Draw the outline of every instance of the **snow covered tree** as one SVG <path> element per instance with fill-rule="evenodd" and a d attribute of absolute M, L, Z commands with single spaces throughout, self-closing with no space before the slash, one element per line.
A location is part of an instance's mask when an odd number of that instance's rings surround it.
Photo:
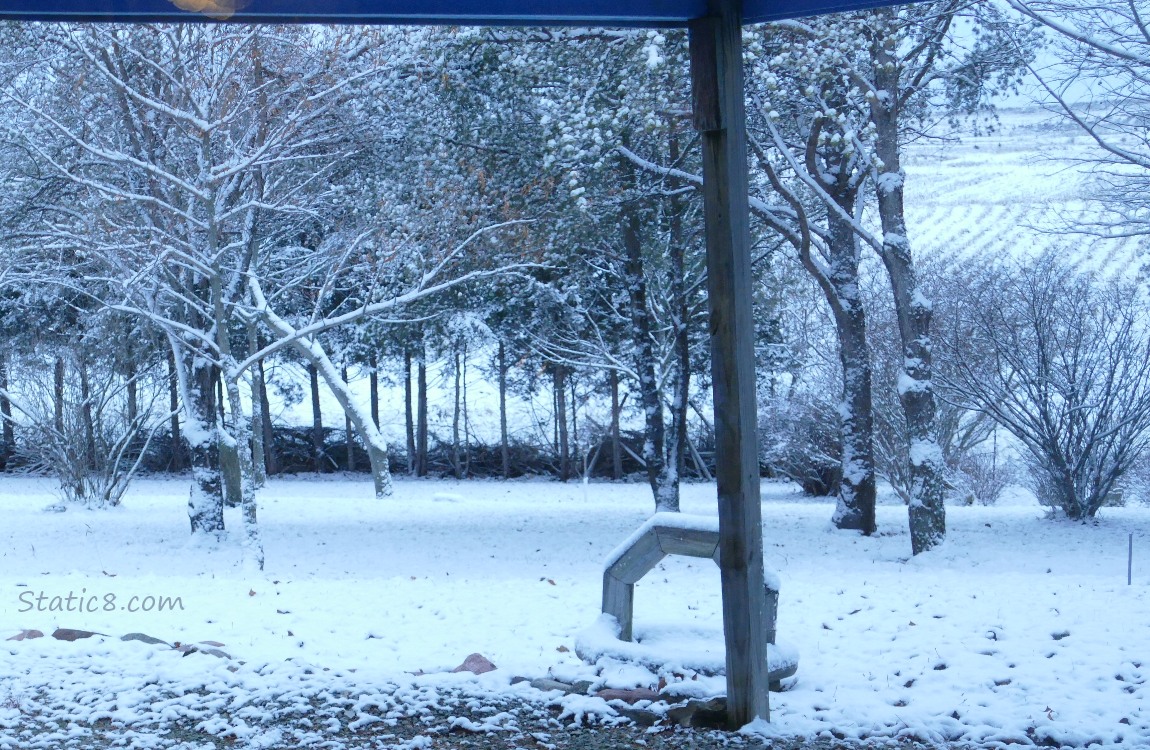
<path fill-rule="evenodd" d="M 45 52 L 43 87 L 32 96 L 10 88 L 9 97 L 31 116 L 34 126 L 16 134 L 42 168 L 67 182 L 76 200 L 43 206 L 40 233 L 53 247 L 81 249 L 108 290 L 99 296 L 105 308 L 141 317 L 164 332 L 172 349 L 194 475 L 188 511 L 193 534 L 219 535 L 223 530 L 217 446 L 236 446 L 239 451 L 246 540 L 255 562 L 260 563 L 249 426 L 243 415 L 235 335 L 245 327 L 239 306 L 248 293 L 244 279 L 279 241 L 275 232 L 294 232 L 291 219 L 308 221 L 323 204 L 321 183 L 357 147 L 356 119 L 345 105 L 377 69 L 357 67 L 373 40 L 294 28 L 198 26 L 53 27 L 59 44 Z M 226 430 L 214 397 L 219 377 L 233 421 Z"/>
<path fill-rule="evenodd" d="M 842 477 L 841 361 L 837 358 L 837 338 L 834 322 L 817 284 L 782 244 L 766 258 L 758 305 L 766 322 L 760 326 L 759 383 L 760 442 L 764 466 L 774 475 L 791 479 L 812 496 L 839 496 Z"/>
<path fill-rule="evenodd" d="M 1043 503 L 1063 511 L 1069 519 L 1081 520 L 1094 517 L 1108 494 L 1150 446 L 1150 328 L 1144 291 L 1124 282 L 1074 270 L 1052 252 L 1029 264 L 1002 263 L 966 269 L 970 287 L 963 300 L 960 324 L 965 346 L 947 346 L 944 350 L 948 364 L 941 384 L 948 400 L 987 415 L 1016 438 L 1024 448 L 1036 493 Z"/>
<path fill-rule="evenodd" d="M 828 212 L 828 235 L 835 230 L 830 217 L 876 253 L 888 273 L 903 350 L 903 371 L 898 380 L 898 392 L 906 423 L 910 485 L 908 509 L 914 555 L 940 544 L 945 535 L 945 465 L 938 442 L 931 360 L 931 304 L 919 287 L 904 215 L 904 176 L 900 162 L 904 145 L 950 115 L 980 111 L 992 86 L 1009 82 L 1024 60 L 1027 47 L 1017 44 L 1008 23 L 992 6 L 958 0 L 929 3 L 774 24 L 770 30 L 790 42 L 778 47 L 778 39 L 768 37 L 761 53 L 765 90 L 761 104 L 769 139 L 758 147 L 761 161 L 769 162 L 764 150 L 773 145 L 803 189 L 821 200 Z M 880 231 L 876 232 L 862 218 L 863 203 L 856 200 L 848 205 L 832 189 L 835 179 L 843 179 L 849 165 L 852 174 L 863 175 L 874 197 Z M 807 118 L 797 123 L 811 141 L 787 140 L 791 120 L 779 116 L 795 95 L 807 102 Z M 824 165 L 808 160 L 809 144 L 836 147 L 851 160 L 845 164 Z M 963 43 L 956 31 L 961 16 L 979 30 L 972 44 Z M 797 201 L 789 201 L 794 212 L 802 210 Z"/>
<path fill-rule="evenodd" d="M 876 472 L 904 502 L 909 502 L 913 485 L 909 464 L 905 459 L 909 449 L 905 422 L 899 402 L 897 384 L 902 372 L 903 348 L 887 280 L 866 276 L 865 288 L 875 383 L 875 448 Z M 981 471 L 979 457 L 983 446 L 993 433 L 994 422 L 985 415 L 941 398 L 936 405 L 938 441 L 947 473 L 948 497 L 969 500 L 972 492 L 983 502 L 990 502 L 989 489 L 981 487 L 982 478 L 970 475 Z M 918 264 L 918 280 L 926 296 L 933 300 L 932 339 L 942 348 L 955 351 L 965 349 L 965 333 L 960 322 L 966 282 L 963 270 L 929 259 Z M 945 378 L 950 359 L 933 362 L 935 369 Z"/>
<path fill-rule="evenodd" d="M 843 397 L 841 409 L 841 480 L 833 523 L 839 528 L 874 533 L 876 492 L 873 451 L 873 410 L 871 359 L 859 276 L 862 248 L 855 224 L 863 209 L 861 192 L 871 176 L 867 149 L 859 147 L 856 134 L 867 130 L 866 114 L 849 105 L 854 86 L 841 75 L 844 54 L 856 54 L 852 48 L 823 47 L 814 55 L 810 47 L 769 28 L 752 48 L 757 63 L 752 81 L 758 103 L 752 122 L 760 137 L 750 137 L 758 165 L 764 171 L 767 191 L 756 212 L 769 226 L 790 241 L 800 261 L 818 284 L 832 312 L 838 341 Z M 806 96 L 789 96 L 797 90 Z M 770 206 L 771 197 L 781 206 Z"/>
<path fill-rule="evenodd" d="M 1085 158 L 1093 163 L 1091 195 L 1102 203 L 1095 220 L 1077 220 L 1071 230 L 1106 237 L 1129 237 L 1150 234 L 1150 204 L 1146 193 L 1147 175 L 1150 170 L 1150 112 L 1145 100 L 1146 81 L 1150 76 L 1150 25 L 1146 24 L 1150 8 L 1139 0 L 1104 0 L 1088 3 L 1059 0 L 1008 0 L 1009 4 L 1028 19 L 1042 26 L 1053 40 L 1042 66 L 1032 68 L 1048 97 L 1046 102 L 1052 109 L 1077 124 L 1098 146 L 1097 154 Z"/>
<path fill-rule="evenodd" d="M 686 199 L 695 191 L 685 166 L 697 172 L 697 156 L 690 147 L 688 62 L 685 36 L 681 33 L 609 31 L 556 33 L 551 65 L 568 72 L 566 85 L 545 90 L 542 108 L 550 132 L 548 165 L 558 171 L 580 227 L 570 264 L 587 283 L 576 291 L 576 305 L 592 334 L 557 343 L 554 350 L 588 365 L 624 375 L 636 394 L 644 424 L 643 460 L 658 510 L 678 510 L 680 480 L 689 448 L 687 430 L 692 382 L 701 379 L 706 341 L 702 324 L 705 308 L 701 219 L 697 203 Z M 650 169 L 651 159 L 672 165 L 670 169 Z"/>

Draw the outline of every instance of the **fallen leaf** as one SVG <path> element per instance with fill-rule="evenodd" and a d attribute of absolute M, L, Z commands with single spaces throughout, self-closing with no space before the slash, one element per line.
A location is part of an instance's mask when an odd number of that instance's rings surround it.
<path fill-rule="evenodd" d="M 563 653 L 567 653 L 570 651 L 569 650 L 566 646 L 562 645 L 555 650 L 558 652 Z"/>
<path fill-rule="evenodd" d="M 53 632 L 52 637 L 56 639 L 71 642 L 81 639 L 103 634 L 90 631 L 67 628 L 58 628 Z"/>

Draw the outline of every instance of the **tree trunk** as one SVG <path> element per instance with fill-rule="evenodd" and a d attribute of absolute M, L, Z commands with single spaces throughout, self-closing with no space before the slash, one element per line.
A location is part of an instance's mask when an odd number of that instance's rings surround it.
<path fill-rule="evenodd" d="M 559 449 L 559 394 L 553 386 L 552 393 L 552 408 L 554 417 L 551 424 L 552 430 L 552 453 L 558 458 L 560 454 Z"/>
<path fill-rule="evenodd" d="M 843 217 L 855 214 L 861 179 L 851 167 L 851 156 L 840 152 L 819 153 L 819 137 L 811 137 L 805 157 L 808 173 L 826 189 L 829 200 L 826 206 L 828 236 L 825 263 L 812 258 L 810 242 L 799 245 L 801 263 L 820 287 L 834 317 L 843 379 L 843 397 L 840 412 L 840 433 L 842 444 L 841 477 L 837 505 L 831 520 L 839 529 L 857 529 L 868 535 L 875 531 L 876 483 L 874 469 L 872 379 L 865 310 L 859 291 L 860 241 L 851 223 Z M 800 221 L 807 221 L 799 200 L 790 195 L 789 200 L 801 216 Z M 772 172 L 771 180 L 776 189 L 783 190 Z"/>
<path fill-rule="evenodd" d="M 629 297 L 632 328 L 631 333 L 634 343 L 641 404 L 645 420 L 643 458 L 646 464 L 647 478 L 653 494 L 657 511 L 678 511 L 677 485 L 674 491 L 667 486 L 665 455 L 665 427 L 661 395 L 656 372 L 656 355 L 647 296 L 647 289 L 641 243 L 639 207 L 631 204 L 627 210 L 623 223 L 623 237 L 626 254 L 625 267 L 625 281 Z"/>
<path fill-rule="evenodd" d="M 873 438 L 874 429 L 871 362 L 865 310 L 858 292 L 860 255 L 858 239 L 849 225 L 833 210 L 828 210 L 829 239 L 828 244 L 828 274 L 834 297 L 832 305 L 836 327 L 843 381 L 843 408 L 840 412 L 840 428 L 842 443 L 842 474 L 836 508 L 831 520 L 837 528 L 859 530 L 867 536 L 875 532 L 876 479 L 874 469 Z M 853 210 L 855 200 L 840 196 L 840 205 L 847 211 Z"/>
<path fill-rule="evenodd" d="M 470 445 L 470 426 L 468 404 L 467 372 L 468 352 L 465 342 L 461 353 L 462 361 L 462 418 L 463 440 L 463 477 L 470 477 L 470 462 L 471 458 Z"/>
<path fill-rule="evenodd" d="M 619 388 L 619 379 L 617 370 L 611 369 L 609 375 L 611 394 L 611 430 L 612 452 L 612 479 L 618 481 L 622 479 L 622 455 L 620 429 L 621 411 Z"/>
<path fill-rule="evenodd" d="M 254 464 L 258 461 L 252 451 L 252 422 L 244 418 L 240 391 L 239 380 L 242 374 L 232 371 L 236 362 L 228 355 L 229 372 L 224 373 L 223 381 L 232 417 L 232 432 L 221 430 L 221 446 L 227 446 L 236 463 L 235 469 L 239 482 L 241 515 L 244 534 L 243 544 L 247 561 L 259 570 L 264 569 L 264 552 L 259 528 Z"/>
<path fill-rule="evenodd" d="M 313 470 L 317 473 L 323 472 L 326 464 L 325 457 L 325 445 L 319 389 L 319 377 L 317 367 L 310 362 L 307 367 L 309 377 L 312 413 L 312 436 L 313 458 Z"/>
<path fill-rule="evenodd" d="M 345 410 L 345 435 L 346 457 L 347 471 L 352 472 L 356 471 L 356 464 L 354 448 L 354 434 L 351 416 Z M 341 368 L 341 377 L 344 382 L 348 382 L 348 371 L 346 365 Z M 372 424 L 378 425 L 373 417 Z"/>
<path fill-rule="evenodd" d="M 185 423 L 188 427 L 184 432 L 192 473 L 192 482 L 189 500 L 189 516 L 191 532 L 194 536 L 205 535 L 220 538 L 224 531 L 223 502 L 218 456 L 219 417 L 215 402 L 214 368 L 191 351 L 182 350 L 175 359 Z"/>
<path fill-rule="evenodd" d="M 911 487 L 908 509 L 912 551 L 916 555 L 940 544 L 945 538 L 945 466 L 937 438 L 936 409 L 932 378 L 931 303 L 919 289 L 905 222 L 904 205 L 904 182 L 899 141 L 899 69 L 892 54 L 895 43 L 893 34 L 876 42 L 872 52 L 880 95 L 872 99 L 871 115 L 875 128 L 875 146 L 883 171 L 875 182 L 883 240 L 881 255 L 891 283 L 903 351 L 904 370 L 898 387 L 907 426 Z M 893 15 L 892 9 L 882 9 L 879 13 Z"/>
<path fill-rule="evenodd" d="M 181 407 L 179 378 L 174 353 L 169 350 L 168 355 L 168 373 L 169 389 L 171 450 L 170 465 L 173 472 L 181 472 L 185 469 L 184 454 L 184 446 L 181 432 L 179 411 Z"/>
<path fill-rule="evenodd" d="M 139 411 L 137 370 L 136 366 L 133 364 L 129 366 L 126 383 L 127 407 L 127 414 L 128 424 L 134 426 L 138 419 Z"/>
<path fill-rule="evenodd" d="M 680 500 L 680 484 L 684 468 L 687 449 L 687 419 L 691 370 L 689 326 L 690 306 L 685 255 L 687 242 L 684 236 L 682 216 L 685 209 L 682 197 L 673 195 L 669 200 L 671 281 L 673 340 L 674 359 L 670 385 L 672 389 L 668 430 L 666 441 L 668 451 L 661 488 L 664 497 L 663 504 L 678 509 Z M 672 163 L 677 163 L 680 157 L 677 137 L 672 133 L 669 155 Z"/>
<path fill-rule="evenodd" d="M 97 460 L 96 431 L 92 406 L 92 397 L 87 364 L 82 358 L 78 364 L 81 388 L 81 406 L 80 410 L 84 434 L 84 466 L 90 471 L 95 469 Z"/>
<path fill-rule="evenodd" d="M 282 340 L 290 340 L 292 346 L 307 362 L 311 373 L 316 380 L 322 375 L 325 382 L 345 414 L 349 415 L 365 446 L 371 466 L 376 498 L 391 496 L 393 490 L 391 478 L 387 443 L 373 422 L 369 413 L 364 411 L 354 401 L 347 383 L 340 375 L 319 341 L 298 338 L 298 333 L 292 326 L 269 309 L 256 279 L 250 279 L 250 287 L 255 303 L 261 307 L 265 324 Z M 313 393 L 318 392 L 318 383 L 313 381 Z"/>
<path fill-rule="evenodd" d="M 0 420 L 2 420 L 2 446 L 0 446 L 0 471 L 6 471 L 10 460 L 15 450 L 15 444 L 13 414 L 11 400 L 3 394 L 0 398 Z M 8 369 L 8 361 L 6 355 L 0 353 L 0 391 L 6 394 L 9 388 Z"/>
<path fill-rule="evenodd" d="M 350 418 L 352 424 L 358 432 L 366 449 L 371 467 L 376 498 L 381 499 L 393 494 L 388 448 L 386 441 L 370 419 L 370 415 L 364 413 L 354 401 L 346 380 L 342 378 L 330 359 L 318 343 L 296 339 L 293 345 L 299 353 L 309 360 L 310 366 L 318 375 L 322 375 L 326 384 L 340 406 Z M 289 328 L 282 331 L 286 336 L 292 333 Z"/>
<path fill-rule="evenodd" d="M 56 432 L 60 435 L 64 435 L 64 401 L 65 379 L 65 363 L 63 357 L 57 356 L 55 360 L 54 369 L 54 424 Z"/>
<path fill-rule="evenodd" d="M 250 425 L 252 460 L 252 475 L 254 486 L 258 489 L 266 484 L 267 468 L 265 443 L 264 388 L 262 362 L 251 370 L 250 396 L 252 407 L 252 413 Z M 248 345 L 247 350 L 248 354 L 255 353 L 258 349 L 258 336 L 255 324 L 253 320 L 247 324 Z"/>
<path fill-rule="evenodd" d="M 378 361 L 376 353 L 374 351 L 370 354 L 369 361 L 369 393 L 371 416 L 373 422 L 377 428 L 380 426 L 379 407 L 379 390 L 378 367 Z"/>
<path fill-rule="evenodd" d="M 274 441 L 274 431 L 270 411 L 270 403 L 267 391 L 267 379 L 263 359 L 256 363 L 259 379 L 259 397 L 262 406 L 261 411 L 263 426 L 263 444 L 264 450 L 263 457 L 266 473 L 271 476 L 280 473 L 280 467 Z"/>
<path fill-rule="evenodd" d="M 561 482 L 567 482 L 570 478 L 570 467 L 568 437 L 567 410 L 565 383 L 566 371 L 562 365 L 556 364 L 553 368 L 553 377 L 555 405 L 555 417 L 558 434 L 558 457 Z"/>
<path fill-rule="evenodd" d="M 426 360 L 421 356 L 417 364 L 417 401 L 416 452 L 415 470 L 416 476 L 426 477 L 429 471 L 428 460 L 428 414 Z"/>
<path fill-rule="evenodd" d="M 454 397 L 452 419 L 452 445 L 451 454 L 452 470 L 456 479 L 462 478 L 461 463 L 460 439 L 461 401 L 461 361 L 459 349 L 457 347 L 453 353 L 453 393 Z"/>
<path fill-rule="evenodd" d="M 568 377 L 568 381 L 570 385 L 570 396 L 569 407 L 571 422 L 570 442 L 572 455 L 570 461 L 573 465 L 578 466 L 583 460 L 580 443 L 578 427 L 577 412 L 578 399 L 577 398 L 575 377 Z"/>
<path fill-rule="evenodd" d="M 507 381 L 508 367 L 506 359 L 506 352 L 505 343 L 501 340 L 498 347 L 500 434 L 500 441 L 502 476 L 505 480 L 510 478 L 510 466 L 508 436 L 507 407 Z"/>
<path fill-rule="evenodd" d="M 243 477 L 238 448 L 231 436 L 233 433 L 228 429 L 224 408 L 226 401 L 224 379 L 219 368 L 213 369 L 219 422 L 218 437 L 219 441 L 218 452 L 224 502 L 227 507 L 239 507 L 243 501 Z"/>
<path fill-rule="evenodd" d="M 410 350 L 405 345 L 404 352 L 404 380 L 405 402 L 405 426 L 407 469 L 409 474 L 415 474 L 417 463 L 415 424 L 413 401 L 413 388 L 412 355 Z"/>

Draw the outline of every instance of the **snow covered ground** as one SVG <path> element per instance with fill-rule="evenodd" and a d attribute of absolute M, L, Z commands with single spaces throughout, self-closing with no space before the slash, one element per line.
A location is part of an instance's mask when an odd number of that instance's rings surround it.
<path fill-rule="evenodd" d="M 723 690 L 722 678 L 695 676 L 695 669 L 723 661 L 718 570 L 707 560 L 669 558 L 637 586 L 636 636 L 666 653 L 666 668 L 654 671 L 609 661 L 585 665 L 574 655 L 576 639 L 592 630 L 598 614 L 603 561 L 653 510 L 645 485 L 399 481 L 393 499 L 376 503 L 366 481 L 300 479 L 273 482 L 263 491 L 261 515 L 268 565 L 263 574 L 245 573 L 238 537 L 211 549 L 188 544 L 184 481 L 140 480 L 119 510 L 45 513 L 54 497 L 50 480 L 0 478 L 0 639 L 31 629 L 77 628 L 108 634 L 69 643 L 47 638 L 1 642 L 0 748 L 77 747 L 112 729 L 125 747 L 399 747 L 377 733 L 372 744 L 356 744 L 356 734 L 422 712 L 459 689 L 490 705 L 536 693 L 513 676 L 590 679 L 597 685 L 654 687 L 662 676 L 681 692 L 703 695 Z M 1107 509 L 1095 525 L 1050 521 L 1025 495 L 1002 507 L 950 507 L 947 544 L 911 561 L 903 506 L 880 507 L 880 534 L 870 539 L 828 529 L 832 505 L 804 498 L 787 485 L 765 484 L 763 513 L 767 563 L 782 577 L 779 636 L 800 651 L 800 668 L 785 692 L 772 695 L 773 723 L 764 734 L 961 741 L 986 746 L 1041 744 L 1138 748 L 1150 747 L 1150 507 Z M 614 713 L 600 698 L 555 696 L 565 724 Z M 133 631 L 178 643 L 218 642 L 231 659 L 118 639 Z M 684 511 L 714 515 L 714 486 L 686 487 Z M 485 676 L 447 673 L 476 651 L 499 667 Z M 180 598 L 176 611 L 130 612 L 148 596 Z M 52 611 L 53 599 L 70 593 L 90 611 Z M 1126 584 L 1127 539 L 1134 534 L 1134 585 Z M 193 741 L 169 732 L 180 721 L 202 733 Z M 429 736 L 406 746 L 450 747 Z M 509 719 L 492 708 L 492 727 Z"/>
<path fill-rule="evenodd" d="M 1092 179 L 1093 161 L 1099 159 L 1097 145 L 1073 124 L 1033 105 L 1000 108 L 998 128 L 975 135 L 961 133 L 958 142 L 925 140 L 909 145 L 906 158 L 908 231 L 916 257 L 955 263 L 1012 257 L 1029 258 L 1054 249 L 1073 261 L 1079 268 L 1130 280 L 1138 277 L 1147 251 L 1147 238 L 1100 239 L 1075 232 L 1101 216 L 1097 187 Z"/>

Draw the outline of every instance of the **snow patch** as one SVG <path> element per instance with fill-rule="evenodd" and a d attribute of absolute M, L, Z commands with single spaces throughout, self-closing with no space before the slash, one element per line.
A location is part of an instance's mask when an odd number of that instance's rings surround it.
<path fill-rule="evenodd" d="M 719 532 L 719 522 L 717 516 L 709 516 L 695 515 L 678 512 L 656 512 L 622 542 L 609 553 L 604 563 L 604 569 L 610 568 L 641 538 L 653 528 L 659 526 L 682 529 Z"/>

